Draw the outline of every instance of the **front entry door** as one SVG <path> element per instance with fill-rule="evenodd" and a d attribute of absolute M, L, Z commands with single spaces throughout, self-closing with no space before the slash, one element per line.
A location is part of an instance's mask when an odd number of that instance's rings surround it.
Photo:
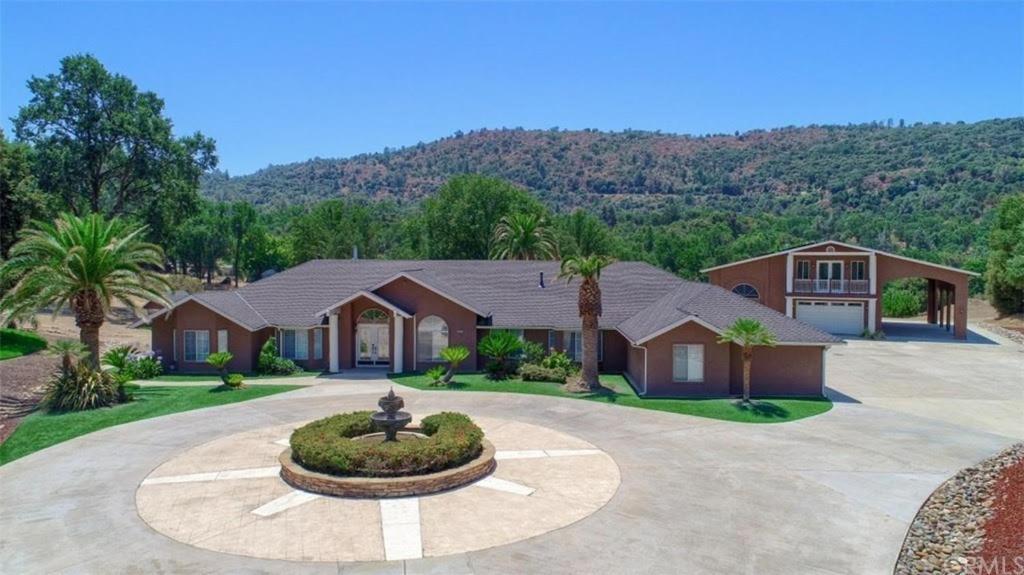
<path fill-rule="evenodd" d="M 390 363 L 389 344 L 389 327 L 385 324 L 359 324 L 357 327 L 356 348 L 357 365 L 366 366 L 386 365 Z"/>

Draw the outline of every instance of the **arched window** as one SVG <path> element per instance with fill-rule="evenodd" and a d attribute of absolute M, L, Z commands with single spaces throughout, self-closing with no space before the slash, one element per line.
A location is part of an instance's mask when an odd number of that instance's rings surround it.
<path fill-rule="evenodd" d="M 444 320 L 436 316 L 428 316 L 420 320 L 417 330 L 417 360 L 427 362 L 440 361 L 440 352 L 449 345 L 449 332 L 448 327 Z"/>
<path fill-rule="evenodd" d="M 732 289 L 732 292 L 743 297 L 751 299 L 759 299 L 759 293 L 756 288 L 755 288 L 749 284 L 743 283 L 739 284 Z"/>
<path fill-rule="evenodd" d="M 364 311 L 357 320 L 357 323 L 388 323 L 388 315 L 379 309 L 372 308 Z"/>

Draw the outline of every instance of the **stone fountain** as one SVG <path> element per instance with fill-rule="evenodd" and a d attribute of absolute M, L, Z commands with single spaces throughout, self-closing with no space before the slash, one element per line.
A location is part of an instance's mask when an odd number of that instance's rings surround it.
<path fill-rule="evenodd" d="M 377 404 L 382 410 L 371 414 L 371 420 L 377 429 L 383 430 L 385 437 L 385 441 L 397 441 L 397 433 L 412 421 L 411 413 L 400 411 L 404 404 L 403 398 L 395 394 L 392 387 L 386 396 L 381 397 Z"/>

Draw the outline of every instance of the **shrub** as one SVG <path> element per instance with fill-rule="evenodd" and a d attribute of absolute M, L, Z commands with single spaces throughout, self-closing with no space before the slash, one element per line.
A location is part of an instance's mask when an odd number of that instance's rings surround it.
<path fill-rule="evenodd" d="M 426 371 L 425 374 L 429 379 L 432 386 L 439 386 L 444 385 L 447 383 L 444 379 L 446 375 L 446 369 L 442 366 L 434 366 Z"/>
<path fill-rule="evenodd" d="M 138 353 L 137 349 L 130 345 L 119 345 L 111 348 L 104 353 L 101 358 L 101 364 L 104 368 L 108 368 L 119 373 L 126 371 L 134 355 Z"/>
<path fill-rule="evenodd" d="M 548 368 L 535 364 L 524 364 L 520 366 L 519 372 L 521 377 L 525 381 L 539 381 L 546 382 L 565 383 L 568 375 L 562 368 Z"/>
<path fill-rule="evenodd" d="M 578 364 L 571 359 L 566 353 L 559 351 L 553 351 L 540 362 L 540 366 L 549 369 L 559 369 L 564 371 L 567 375 L 572 375 L 578 372 L 579 368 Z"/>
<path fill-rule="evenodd" d="M 523 349 L 523 345 L 518 336 L 508 330 L 492 330 L 478 343 L 478 350 L 485 356 L 491 359 L 486 368 L 491 379 L 506 379 L 510 373 L 514 371 L 513 357 Z"/>
<path fill-rule="evenodd" d="M 468 349 L 464 346 L 451 346 L 443 349 L 440 353 L 440 357 L 449 364 L 447 371 L 443 374 L 443 383 L 449 383 L 454 373 L 462 363 L 469 357 L 470 353 Z"/>
<path fill-rule="evenodd" d="M 233 358 L 233 354 L 225 351 L 220 351 L 218 352 L 212 353 L 207 356 L 206 363 L 215 368 L 218 372 L 223 383 L 227 385 L 228 381 L 227 366 Z"/>
<path fill-rule="evenodd" d="M 150 353 L 143 353 L 128 344 L 111 348 L 101 357 L 101 365 L 113 373 L 119 381 L 125 382 L 137 379 L 151 379 L 161 374 L 163 370 L 161 361 Z"/>
<path fill-rule="evenodd" d="M 67 372 L 60 371 L 48 384 L 43 399 L 43 404 L 53 411 L 80 411 L 113 405 L 119 397 L 118 386 L 111 374 L 101 371 L 93 371 L 85 362 L 79 363 Z"/>
<path fill-rule="evenodd" d="M 244 376 L 239 373 L 234 373 L 227 375 L 224 381 L 225 385 L 231 389 L 237 389 L 242 387 L 244 382 Z"/>
<path fill-rule="evenodd" d="M 260 374 L 269 375 L 289 375 L 299 371 L 299 367 L 292 361 L 288 359 L 280 357 L 278 351 L 275 340 L 272 336 L 267 341 L 261 349 L 257 365 L 257 370 Z"/>
<path fill-rule="evenodd" d="M 293 460 L 306 469 L 338 476 L 394 477 L 430 473 L 461 465 L 477 456 L 482 449 L 483 431 L 467 416 L 461 413 L 445 412 L 423 418 L 421 428 L 427 439 L 392 442 L 357 442 L 350 439 L 376 431 L 370 419 L 370 410 L 340 414 L 312 422 L 294 431 L 290 439 Z"/>
<path fill-rule="evenodd" d="M 143 380 L 153 379 L 163 373 L 163 366 L 159 358 L 151 355 L 142 355 L 135 358 L 129 365 L 129 371 L 132 379 Z"/>
<path fill-rule="evenodd" d="M 522 344 L 522 358 L 524 363 L 531 364 L 535 364 L 539 365 L 546 355 L 546 351 L 544 346 L 536 342 L 527 341 Z"/>
<path fill-rule="evenodd" d="M 883 315 L 887 317 L 911 317 L 919 314 L 924 308 L 924 299 L 922 295 L 919 291 L 909 289 L 898 288 L 894 289 L 886 289 L 883 294 L 882 303 L 883 311 Z"/>

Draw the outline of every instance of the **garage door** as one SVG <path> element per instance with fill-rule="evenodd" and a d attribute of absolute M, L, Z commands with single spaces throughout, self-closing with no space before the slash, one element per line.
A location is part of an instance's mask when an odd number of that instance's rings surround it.
<path fill-rule="evenodd" d="M 797 302 L 796 318 L 829 333 L 860 335 L 864 328 L 864 302 L 816 302 Z"/>

